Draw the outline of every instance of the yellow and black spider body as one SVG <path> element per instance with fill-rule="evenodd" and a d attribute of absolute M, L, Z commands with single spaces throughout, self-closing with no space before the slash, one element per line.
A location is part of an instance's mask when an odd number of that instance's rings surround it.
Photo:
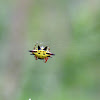
<path fill-rule="evenodd" d="M 30 55 L 35 55 L 33 56 L 37 59 L 35 60 L 40 59 L 44 59 L 46 64 L 47 61 L 49 56 L 50 58 L 51 56 L 52 55 L 56 55 L 50 52 L 50 48 L 47 46 L 45 47 L 41 46 L 40 48 L 39 44 L 37 49 L 36 46 L 37 45 L 35 45 L 33 50 L 30 50 L 28 51 L 33 53 Z"/>

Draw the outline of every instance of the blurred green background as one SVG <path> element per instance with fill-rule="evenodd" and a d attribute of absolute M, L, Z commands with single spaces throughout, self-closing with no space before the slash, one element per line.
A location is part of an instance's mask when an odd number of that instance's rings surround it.
<path fill-rule="evenodd" d="M 27 100 L 31 97 L 31 100 L 100 100 L 100 0 L 7 0 L 9 1 L 4 0 L 0 0 L 0 100 Z M 49 59 L 47 63 L 42 62 L 44 61 L 39 60 L 35 61 L 34 56 L 31 56 L 28 50 L 32 50 L 36 42 L 43 43 L 40 45 L 46 46 L 47 44 L 50 48 L 52 53 L 55 53 L 56 55 Z"/>

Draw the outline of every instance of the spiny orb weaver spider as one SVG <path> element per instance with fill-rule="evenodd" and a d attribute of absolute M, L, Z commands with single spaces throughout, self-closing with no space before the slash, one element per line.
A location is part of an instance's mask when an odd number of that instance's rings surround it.
<path fill-rule="evenodd" d="M 36 43 L 33 50 L 30 50 L 28 51 L 33 53 L 29 55 L 35 55 L 33 56 L 37 59 L 35 60 L 41 59 L 45 60 L 45 64 L 47 61 L 49 56 L 50 58 L 51 56 L 52 55 L 56 55 L 50 52 L 50 48 L 47 46 L 45 47 L 41 46 L 41 48 L 38 44 L 38 48 L 36 48 L 37 44 Z"/>

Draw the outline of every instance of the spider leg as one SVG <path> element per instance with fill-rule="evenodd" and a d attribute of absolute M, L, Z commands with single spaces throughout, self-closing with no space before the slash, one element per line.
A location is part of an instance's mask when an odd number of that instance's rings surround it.
<path fill-rule="evenodd" d="M 45 58 L 45 64 L 47 62 L 48 58 L 49 57 Z"/>
<path fill-rule="evenodd" d="M 36 47 L 38 43 L 36 43 L 33 50 L 36 50 Z"/>
<path fill-rule="evenodd" d="M 48 47 L 48 51 L 50 52 L 50 47 Z"/>
<path fill-rule="evenodd" d="M 38 57 L 34 56 L 37 61 L 38 59 Z"/>

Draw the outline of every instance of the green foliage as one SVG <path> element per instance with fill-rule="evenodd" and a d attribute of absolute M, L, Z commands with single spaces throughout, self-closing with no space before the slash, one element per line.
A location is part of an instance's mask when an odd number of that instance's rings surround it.
<path fill-rule="evenodd" d="M 27 100 L 30 98 L 33 100 L 95 100 L 99 100 L 100 96 L 99 97 L 100 89 L 100 49 L 100 7 L 96 3 L 91 10 L 91 1 L 79 1 L 70 0 L 72 1 L 61 0 L 63 1 L 57 0 L 51 0 L 47 1 L 47 0 L 42 1 L 38 0 L 39 1 L 35 0 L 29 7 L 29 12 L 27 9 L 26 11 L 28 15 L 26 19 L 22 18 L 27 23 L 21 25 L 19 30 L 16 24 L 10 25 L 16 21 L 11 18 L 16 10 L 18 5 L 12 1 L 13 3 L 8 5 L 14 5 L 9 7 L 6 2 L 0 18 L 0 35 L 1 53 L 0 51 L 1 59 L 0 57 L 1 63 L 0 70 L 1 76 L 0 74 L 1 81 L 0 86 L 2 89 L 0 99 L 7 100 L 9 96 L 17 100 Z M 56 54 L 54 57 L 49 59 L 47 63 L 45 63 L 41 60 L 35 60 L 34 57 L 27 51 L 33 49 L 36 42 L 44 42 L 40 45 L 48 45 L 52 52 Z M 15 19 L 19 20 L 21 18 L 17 16 Z M 10 11 L 12 6 L 12 8 L 15 11 Z M 15 34 L 11 34 L 10 32 L 15 32 Z M 18 13 L 20 17 L 22 13 Z M 7 5 L 8 9 L 5 9 Z M 12 20 L 11 24 L 9 20 Z M 5 93 L 11 93 L 10 95 Z M 11 87 L 10 89 L 6 86 Z M 9 86 L 7 85 L 12 84 Z"/>

